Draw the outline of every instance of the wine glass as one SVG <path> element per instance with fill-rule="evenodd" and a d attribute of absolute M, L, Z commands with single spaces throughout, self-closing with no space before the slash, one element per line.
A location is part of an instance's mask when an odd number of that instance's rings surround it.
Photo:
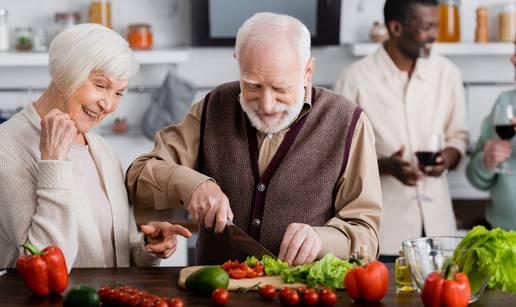
<path fill-rule="evenodd" d="M 508 141 L 512 139 L 515 134 L 515 123 L 513 122 L 514 114 L 514 108 L 513 104 L 509 104 L 505 105 L 496 105 L 495 110 L 493 121 L 495 131 L 500 138 Z M 502 174 L 506 174 L 511 172 L 510 168 L 506 161 L 502 161 L 496 168 L 494 172 Z"/>
<path fill-rule="evenodd" d="M 434 166 L 438 164 L 437 159 L 441 154 L 442 149 L 443 145 L 443 139 L 442 134 L 438 133 L 431 133 L 425 142 L 421 146 L 420 145 L 415 153 L 415 155 L 417 158 L 419 166 L 422 170 L 428 166 Z M 423 194 L 421 191 L 423 188 L 423 179 L 418 182 L 416 188 L 416 198 L 420 200 L 432 201 L 433 199 Z"/>

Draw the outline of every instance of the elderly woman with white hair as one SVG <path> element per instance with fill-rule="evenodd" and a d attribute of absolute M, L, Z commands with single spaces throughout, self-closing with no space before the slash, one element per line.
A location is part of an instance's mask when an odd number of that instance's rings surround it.
<path fill-rule="evenodd" d="M 63 250 L 69 270 L 73 267 L 113 267 L 134 265 L 143 266 L 158 265 L 160 258 L 167 258 L 175 251 L 177 234 L 187 237 L 191 235 L 186 228 L 164 222 L 151 222 L 141 227 L 144 235 L 138 232 L 124 185 L 124 174 L 119 160 L 103 138 L 89 131 L 116 109 L 128 85 L 128 80 L 138 72 L 138 65 L 126 41 L 113 31 L 96 24 L 82 24 L 62 32 L 51 42 L 49 55 L 50 84 L 41 97 L 0 126 L 0 213 L 0 268 L 13 267 L 18 257 L 24 253 L 22 245 L 28 242 L 40 249 L 53 244 Z"/>

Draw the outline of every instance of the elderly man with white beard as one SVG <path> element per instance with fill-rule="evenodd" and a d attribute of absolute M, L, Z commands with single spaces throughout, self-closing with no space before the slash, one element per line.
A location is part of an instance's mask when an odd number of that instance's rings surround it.
<path fill-rule="evenodd" d="M 195 104 L 182 122 L 162 129 L 155 135 L 155 147 L 151 153 L 139 157 L 128 170 L 126 182 L 130 199 L 136 206 L 152 206 L 157 209 L 183 206 L 190 214 L 193 220 L 200 223 L 196 254 L 197 264 L 220 264 L 230 259 L 245 260 L 245 255 L 220 236 L 229 220 L 241 228 L 280 258 L 292 265 L 309 263 L 330 253 L 342 258 L 347 257 L 365 244 L 371 257 L 378 254 L 378 232 L 382 208 L 382 201 L 372 127 L 361 109 L 349 100 L 328 90 L 310 85 L 315 61 L 310 55 L 310 33 L 302 23 L 293 17 L 268 13 L 258 13 L 246 21 L 238 31 L 234 55 L 240 69 L 240 81 L 220 85 Z"/>

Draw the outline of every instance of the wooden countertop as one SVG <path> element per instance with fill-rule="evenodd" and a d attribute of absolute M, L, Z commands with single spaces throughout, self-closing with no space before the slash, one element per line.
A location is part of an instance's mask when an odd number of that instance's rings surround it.
<path fill-rule="evenodd" d="M 161 267 L 157 268 L 130 268 L 108 269 L 73 269 L 70 276 L 69 288 L 78 284 L 88 284 L 96 288 L 112 284 L 116 282 L 124 283 L 161 296 L 173 297 L 178 296 L 185 302 L 185 306 L 213 306 L 210 298 L 199 297 L 190 292 L 178 289 L 177 282 L 180 268 L 176 267 L 167 268 Z M 15 270 L 9 270 L 7 274 L 0 277 L 0 306 L 4 307 L 11 306 L 62 306 L 62 296 L 42 297 L 33 296 L 25 286 Z M 338 301 L 336 306 L 423 306 L 418 293 L 402 294 L 396 294 L 394 280 L 394 268 L 392 264 L 388 264 L 390 277 L 389 291 L 380 304 L 353 304 L 345 291 L 338 291 Z M 231 292 L 228 307 L 235 306 L 244 306 L 248 307 L 259 306 L 281 306 L 277 297 L 273 302 L 263 301 L 256 292 L 240 293 Z M 495 291 L 487 290 L 478 301 L 470 306 L 500 306 L 507 307 L 516 305 L 516 295 Z"/>

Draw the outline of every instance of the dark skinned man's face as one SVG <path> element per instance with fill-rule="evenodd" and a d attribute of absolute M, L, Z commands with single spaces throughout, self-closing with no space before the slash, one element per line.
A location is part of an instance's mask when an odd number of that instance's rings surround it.
<path fill-rule="evenodd" d="M 412 59 L 416 59 L 419 57 L 429 57 L 432 45 L 435 41 L 437 36 L 439 18 L 438 13 L 438 7 L 433 5 L 413 4 L 408 9 L 407 20 L 401 23 L 401 28 L 397 38 L 398 47 L 404 55 Z"/>

